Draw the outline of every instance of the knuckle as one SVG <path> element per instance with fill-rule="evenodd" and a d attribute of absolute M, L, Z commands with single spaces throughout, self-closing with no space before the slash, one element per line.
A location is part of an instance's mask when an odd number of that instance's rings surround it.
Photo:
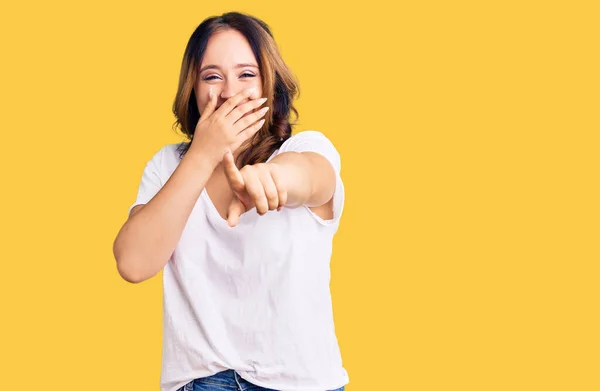
<path fill-rule="evenodd" d="M 245 173 L 249 172 L 250 171 L 252 166 L 250 165 L 246 165 L 240 169 L 240 172 Z"/>
<path fill-rule="evenodd" d="M 248 117 L 245 117 L 238 120 L 237 124 L 241 125 L 241 128 L 244 129 L 249 125 Z"/>
<path fill-rule="evenodd" d="M 220 127 L 223 127 L 225 122 L 223 117 L 221 117 L 219 116 L 213 120 L 214 124 Z"/>
<path fill-rule="evenodd" d="M 230 99 L 223 103 L 222 106 L 225 112 L 229 112 L 234 105 L 234 103 L 231 98 Z"/>
<path fill-rule="evenodd" d="M 269 204 L 267 199 L 263 194 L 260 198 L 260 202 L 261 210 L 266 212 L 269 208 L 268 209 L 268 204 Z"/>
<path fill-rule="evenodd" d="M 278 202 L 278 198 L 276 194 L 268 194 L 267 196 L 267 200 L 270 206 L 276 206 Z"/>

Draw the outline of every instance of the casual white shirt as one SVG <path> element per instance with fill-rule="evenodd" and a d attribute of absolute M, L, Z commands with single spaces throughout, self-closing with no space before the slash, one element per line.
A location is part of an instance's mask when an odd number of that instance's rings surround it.
<path fill-rule="evenodd" d="M 270 211 L 261 216 L 253 209 L 241 215 L 238 225 L 233 228 L 220 216 L 204 188 L 193 209 L 176 248 L 163 270 L 163 340 L 160 391 L 174 391 L 194 379 L 209 376 L 227 369 L 233 369 L 244 379 L 259 386 L 284 391 L 324 391 L 337 389 L 349 383 L 349 376 L 343 365 L 334 326 L 330 286 L 330 261 L 332 253 L 332 240 L 338 228 L 344 205 L 344 188 L 340 174 L 341 165 L 339 153 L 329 139 L 321 132 L 311 130 L 299 132 L 288 139 L 268 159 L 287 151 L 310 151 L 320 153 L 328 159 L 336 173 L 333 220 L 324 220 L 306 206 Z M 165 183 L 180 162 L 178 144 L 167 144 L 146 163 L 135 202 L 129 207 L 149 202 Z"/>

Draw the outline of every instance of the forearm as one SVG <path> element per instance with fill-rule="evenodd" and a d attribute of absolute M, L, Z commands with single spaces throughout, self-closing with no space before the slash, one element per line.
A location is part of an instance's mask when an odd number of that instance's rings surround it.
<path fill-rule="evenodd" d="M 321 155 L 311 152 L 284 152 L 274 157 L 268 164 L 275 164 L 279 166 L 279 171 L 281 179 L 288 195 L 286 207 L 296 207 L 302 205 L 306 205 L 312 207 L 323 205 L 330 200 L 333 194 L 335 183 L 333 169 L 328 161 Z"/>
<path fill-rule="evenodd" d="M 131 282 L 140 282 L 150 278 L 159 272 L 167 263 L 181 237 L 184 228 L 196 202 L 215 168 L 210 163 L 193 154 L 188 151 L 169 179 L 153 198 L 136 213 L 129 217 L 119 232 L 114 243 L 113 250 L 119 272 L 124 279 Z"/>

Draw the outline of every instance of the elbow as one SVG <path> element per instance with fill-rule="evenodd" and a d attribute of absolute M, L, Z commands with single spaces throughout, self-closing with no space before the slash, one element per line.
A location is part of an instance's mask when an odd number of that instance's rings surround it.
<path fill-rule="evenodd" d="M 114 252 L 117 270 L 122 279 L 133 284 L 138 284 L 155 276 L 160 270 L 156 270 L 153 268 L 149 268 L 148 264 L 156 264 L 156 260 L 149 259 L 145 256 L 139 255 L 123 255 L 118 251 Z"/>
<path fill-rule="evenodd" d="M 139 273 L 136 273 L 133 267 L 131 267 L 132 262 L 116 257 L 115 256 L 117 270 L 121 278 L 126 281 L 133 284 L 137 284 L 143 281 L 144 279 L 140 277 Z"/>
<path fill-rule="evenodd" d="M 123 255 L 117 238 L 113 245 L 113 253 L 116 263 L 117 270 L 121 278 L 126 281 L 133 284 L 138 284 L 144 280 L 136 270 L 134 261 Z"/>
<path fill-rule="evenodd" d="M 159 272 L 166 264 L 171 256 L 161 255 L 155 247 L 148 249 L 146 244 L 142 243 L 132 242 L 133 238 L 130 233 L 124 234 L 129 231 L 122 230 L 117 236 L 113 244 L 113 254 L 116 261 L 117 270 L 122 279 L 130 283 L 137 284 L 151 278 Z"/>
<path fill-rule="evenodd" d="M 124 262 L 117 260 L 117 268 L 118 272 L 122 279 L 128 282 L 133 284 L 137 284 L 143 281 L 144 281 L 144 279 L 139 277 L 139 275 L 133 272 L 126 267 L 125 268 Z"/>

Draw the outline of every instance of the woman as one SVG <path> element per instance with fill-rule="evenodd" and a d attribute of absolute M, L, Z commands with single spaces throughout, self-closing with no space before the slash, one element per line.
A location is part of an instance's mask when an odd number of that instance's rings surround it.
<path fill-rule="evenodd" d="M 298 92 L 297 84 L 280 56 L 268 26 L 253 16 L 232 12 L 204 20 L 193 33 L 186 48 L 173 110 L 180 128 L 191 141 L 163 146 L 146 164 L 135 203 L 130 207 L 130 215 L 115 239 L 114 252 L 119 273 L 127 281 L 136 283 L 149 279 L 163 269 L 164 306 L 162 371 L 160 385 L 162 391 L 191 390 L 259 390 L 314 391 L 343 390 L 350 378 L 343 367 L 334 327 L 329 287 L 332 240 L 338 226 L 344 203 L 344 189 L 340 174 L 340 157 L 335 147 L 320 131 L 304 131 L 292 136 L 291 111 L 298 115 L 292 103 Z"/>

